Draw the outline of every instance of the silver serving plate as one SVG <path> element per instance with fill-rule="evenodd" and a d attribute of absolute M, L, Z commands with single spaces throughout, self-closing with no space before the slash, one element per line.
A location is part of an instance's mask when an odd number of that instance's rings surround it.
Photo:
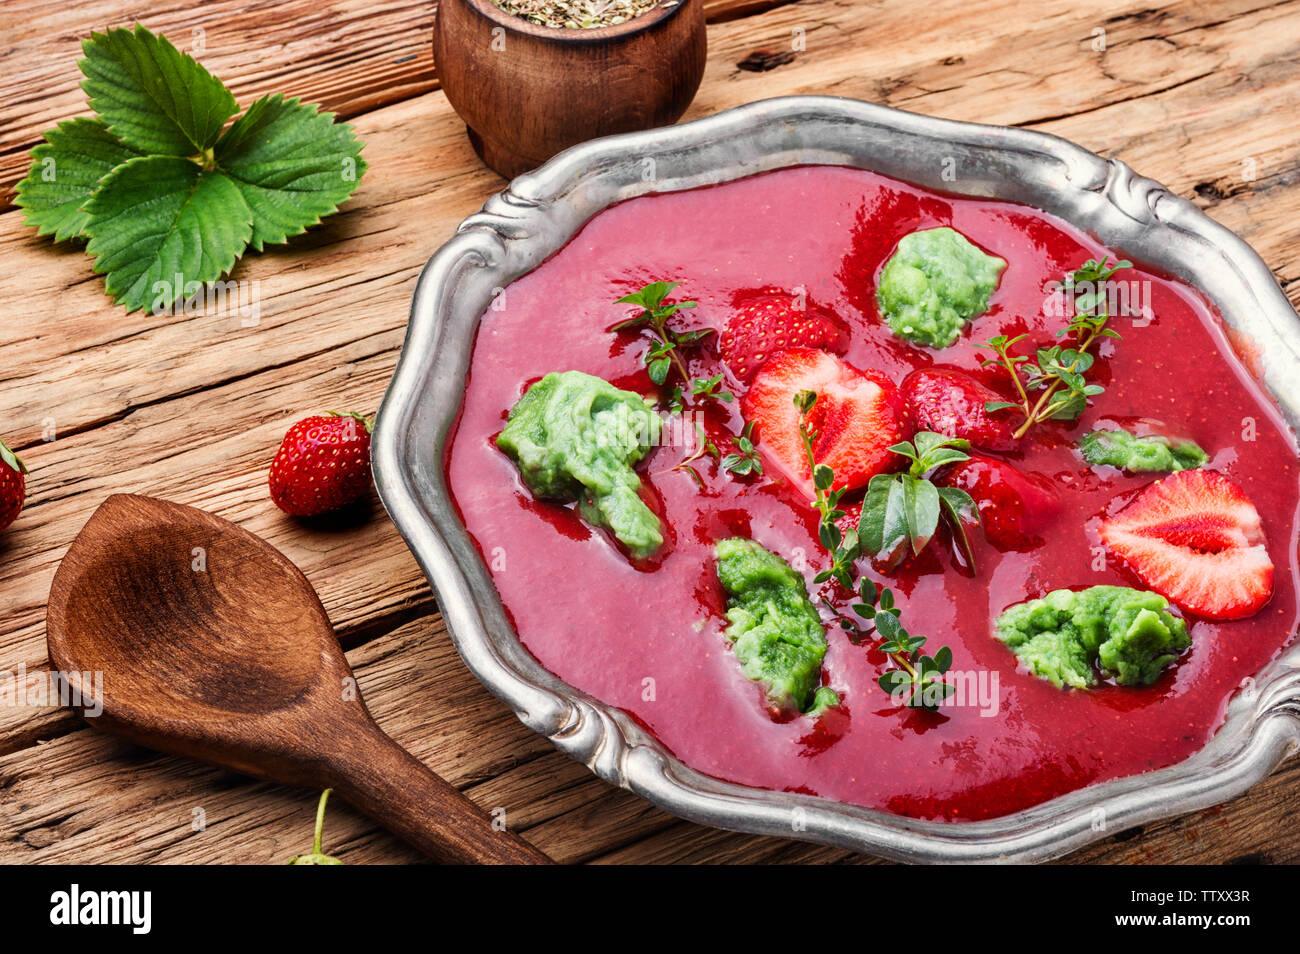
<path fill-rule="evenodd" d="M 728 829 L 809 840 L 899 860 L 922 862 L 1036 861 L 1051 858 L 1126 828 L 1221 803 L 1245 791 L 1300 747 L 1300 644 L 1246 683 L 1230 704 L 1225 724 L 1203 750 L 1173 767 L 1088 787 L 1005 817 L 979 822 L 943 823 L 914 820 L 822 798 L 757 789 L 710 778 L 684 765 L 625 713 L 573 688 L 546 670 L 524 649 L 509 622 L 487 570 L 451 503 L 442 468 L 447 441 L 460 407 L 476 329 L 494 294 L 559 250 L 587 220 L 613 203 L 650 193 L 685 190 L 799 164 L 852 165 L 946 192 L 1016 201 L 1050 212 L 1092 233 L 1114 250 L 1191 282 L 1211 299 L 1227 322 L 1250 342 L 1253 365 L 1293 426 L 1300 420 L 1300 321 L 1261 258 L 1239 238 L 1151 179 L 1049 134 L 924 117 L 863 102 L 827 97 L 790 97 L 758 102 L 684 125 L 602 139 L 570 149 L 494 196 L 431 258 L 419 277 L 402 355 L 378 415 L 373 441 L 374 474 L 382 501 L 428 577 L 460 656 L 481 682 L 514 709 L 520 720 L 601 776 L 688 820 Z M 955 181 L 942 178 L 955 161 Z"/>

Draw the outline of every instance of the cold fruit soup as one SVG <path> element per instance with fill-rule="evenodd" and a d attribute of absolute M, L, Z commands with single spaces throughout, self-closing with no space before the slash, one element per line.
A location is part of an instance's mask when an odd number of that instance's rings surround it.
<path fill-rule="evenodd" d="M 1295 630 L 1298 469 L 1294 438 L 1269 398 L 1234 355 L 1215 312 L 1193 288 L 1125 260 L 1073 226 L 1027 206 L 936 193 L 864 171 L 816 166 L 787 169 L 709 188 L 636 198 L 597 214 L 562 250 L 500 294 L 479 326 L 464 403 L 444 465 L 455 501 L 524 646 L 563 681 L 631 714 L 688 766 L 727 781 L 836 799 L 920 819 L 970 820 L 1001 816 L 1097 782 L 1171 766 L 1202 747 L 1220 724 L 1229 698 L 1285 648 Z"/>

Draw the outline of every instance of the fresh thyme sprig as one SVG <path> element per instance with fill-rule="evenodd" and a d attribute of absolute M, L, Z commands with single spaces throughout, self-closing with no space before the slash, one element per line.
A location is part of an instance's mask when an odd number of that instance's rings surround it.
<path fill-rule="evenodd" d="M 610 330 L 619 330 L 648 327 L 656 337 L 645 357 L 649 375 L 655 384 L 662 385 L 667 381 L 670 370 L 675 369 L 681 382 L 692 381 L 680 350 L 693 346 L 712 333 L 713 329 L 701 329 L 690 331 L 679 331 L 668 326 L 669 319 L 681 309 L 697 307 L 696 301 L 665 302 L 666 297 L 682 283 L 657 281 L 646 285 L 637 291 L 617 300 L 616 304 L 630 304 L 639 306 L 642 310 L 639 314 L 613 325 Z M 703 392 L 699 390 L 701 382 L 697 380 L 692 386 L 692 393 L 714 396 L 717 385 L 707 386 Z M 679 399 L 681 394 L 679 390 L 674 393 Z"/>
<path fill-rule="evenodd" d="M 668 301 L 668 296 L 682 283 L 657 281 L 645 285 L 640 289 L 617 300 L 616 304 L 633 304 L 642 309 L 639 313 L 611 326 L 612 331 L 647 327 L 655 337 L 644 357 L 650 378 L 655 384 L 663 386 L 675 370 L 677 378 L 664 404 L 670 413 L 682 413 L 687 402 L 687 389 L 692 400 L 715 400 L 722 403 L 731 403 L 735 396 L 722 388 L 723 374 L 707 378 L 690 378 L 683 351 L 694 346 L 714 332 L 710 328 L 682 331 L 670 326 L 669 321 L 679 310 L 697 307 L 694 300 Z M 695 428 L 701 442 L 698 449 L 673 467 L 688 472 L 702 490 L 706 484 L 694 464 L 706 455 L 720 460 L 721 452 L 697 424 Z M 753 462 L 742 469 L 724 464 L 722 469 L 736 473 L 762 473 L 755 453 Z M 749 453 L 755 449 L 746 434 L 740 440 L 749 444 Z"/>
<path fill-rule="evenodd" d="M 1037 349 L 1034 362 L 1026 356 L 1014 355 L 1011 349 L 1029 336 L 1024 334 L 1009 338 L 1004 335 L 994 336 L 980 346 L 993 352 L 994 357 L 982 359 L 982 365 L 1004 368 L 1015 387 L 1019 400 L 1015 402 L 986 402 L 985 409 L 991 413 L 1005 409 L 1018 409 L 1024 417 L 1012 436 L 1020 439 L 1035 425 L 1047 420 L 1074 420 L 1082 414 L 1090 399 L 1102 393 L 1104 386 L 1087 382 L 1084 376 L 1094 364 L 1095 356 L 1090 350 L 1104 338 L 1121 338 L 1120 334 L 1107 326 L 1110 317 L 1103 305 L 1106 298 L 1099 287 L 1116 272 L 1132 265 L 1126 260 L 1112 264 L 1105 257 L 1101 261 L 1091 260 L 1067 276 L 1062 289 L 1074 299 L 1074 316 L 1066 327 L 1055 332 L 1059 339 L 1071 334 L 1075 346 L 1067 348 L 1059 344 Z"/>
<path fill-rule="evenodd" d="M 689 390 L 692 398 L 714 399 L 726 403 L 731 403 L 734 399 L 734 394 L 721 388 L 722 374 L 710 378 L 696 378 L 691 382 Z M 677 384 L 672 387 L 669 397 L 665 403 L 666 409 L 672 413 L 679 413 L 684 410 L 686 403 L 686 392 L 681 384 Z"/>
<path fill-rule="evenodd" d="M 732 393 L 722 389 L 721 386 L 723 375 L 719 374 L 710 378 L 698 378 L 693 381 L 691 387 L 691 394 L 695 397 L 708 397 L 715 398 L 725 403 L 731 403 L 735 397 Z"/>
<path fill-rule="evenodd" d="M 721 456 L 717 446 L 707 435 L 701 426 L 696 423 L 695 428 L 698 445 L 696 450 L 673 467 L 673 471 L 680 469 L 688 473 L 700 489 L 704 489 L 705 481 L 695 466 L 696 462 L 707 456 L 717 459 Z"/>
<path fill-rule="evenodd" d="M 865 552 L 878 559 L 892 560 L 901 557 L 909 548 L 915 556 L 933 539 L 941 518 L 945 520 L 970 569 L 975 571 L 973 550 L 966 535 L 963 518 L 978 517 L 978 511 L 970 494 L 958 488 L 938 486 L 929 478 L 938 467 L 969 460 L 969 442 L 928 431 L 919 431 L 912 440 L 893 445 L 888 449 L 911 462 L 907 471 L 875 475 L 868 484 L 858 528 L 858 537 Z"/>
<path fill-rule="evenodd" d="M 723 470 L 740 476 L 744 476 L 752 474 L 761 475 L 763 471 L 761 458 L 752 440 L 753 421 L 746 423 L 735 443 L 737 450 L 724 456 L 719 464 Z"/>
<path fill-rule="evenodd" d="M 819 396 L 812 390 L 801 390 L 794 395 L 793 402 L 800 413 L 799 432 L 814 486 L 814 505 L 819 513 L 818 535 L 820 543 L 832 555 L 832 565 L 814 578 L 814 582 L 820 583 L 833 578 L 846 589 L 852 590 L 852 567 L 861 552 L 858 539 L 858 532 L 854 530 L 842 531 L 838 523 L 847 513 L 838 506 L 847 488 L 834 489 L 834 473 L 828 465 L 816 463 L 814 447 L 818 434 L 811 424 L 811 414 Z"/>
<path fill-rule="evenodd" d="M 968 442 L 929 432 L 918 432 L 913 441 L 895 445 L 889 449 L 913 461 L 907 473 L 879 475 L 870 482 L 858 530 L 841 531 L 837 522 L 846 515 L 839 505 L 845 489 L 834 489 L 834 470 L 816 462 L 813 450 L 817 435 L 809 420 L 818 395 L 810 390 L 798 391 L 793 400 L 800 413 L 799 433 L 814 481 L 814 505 L 819 513 L 819 541 L 832 557 L 831 566 L 814 577 L 815 584 L 832 579 L 849 591 L 854 591 L 853 568 L 869 535 L 877 530 L 874 518 L 868 519 L 872 485 L 883 489 L 882 478 L 890 484 L 883 499 L 894 506 L 881 526 L 890 526 L 899 517 L 916 553 L 935 533 L 941 510 L 950 516 L 955 536 L 960 536 L 970 567 L 975 566 L 960 518 L 977 510 L 970 496 L 960 489 L 935 487 L 925 476 L 942 465 L 969 459 Z M 900 612 L 889 589 L 877 590 L 875 583 L 863 576 L 856 587 L 861 601 L 851 606 L 855 614 L 869 622 L 882 641 L 879 647 L 899 668 L 887 670 L 877 681 L 890 696 L 902 691 L 910 708 L 934 708 L 956 688 L 942 681 L 954 658 L 946 645 L 932 657 L 920 653 L 926 637 L 911 636 L 900 624 Z M 860 642 L 866 635 L 856 623 L 840 614 L 825 600 L 853 641 Z M 916 510 L 917 486 L 930 488 L 919 492 L 927 502 L 934 493 L 933 520 L 926 503 L 924 512 Z"/>
<path fill-rule="evenodd" d="M 888 655 L 898 668 L 887 670 L 878 677 L 879 686 L 891 696 L 902 694 L 907 707 L 933 709 L 955 691 L 955 686 L 943 681 L 944 674 L 952 667 L 953 655 L 949 647 L 941 647 L 932 657 L 921 652 L 927 637 L 911 635 L 901 624 L 901 610 L 895 606 L 892 592 L 887 588 L 879 589 L 870 579 L 862 578 L 859 587 L 861 602 L 851 606 L 854 612 L 869 623 L 881 641 L 877 648 Z"/>

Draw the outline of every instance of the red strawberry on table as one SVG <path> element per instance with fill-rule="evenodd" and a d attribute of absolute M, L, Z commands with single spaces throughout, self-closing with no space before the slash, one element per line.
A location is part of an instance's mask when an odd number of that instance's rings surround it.
<path fill-rule="evenodd" d="M 2 440 L 0 440 L 0 532 L 12 524 L 22 510 L 25 499 L 25 475 L 27 471 L 22 462 Z"/>
<path fill-rule="evenodd" d="M 842 324 L 832 313 L 783 291 L 771 289 L 737 304 L 736 311 L 720 335 L 718 346 L 722 360 L 738 380 L 747 384 L 766 360 L 781 351 L 798 347 L 832 351 L 840 351 L 847 335 Z"/>
<path fill-rule="evenodd" d="M 1272 597 L 1274 566 L 1268 554 L 1259 513 L 1242 489 L 1225 475 L 1212 471 L 1196 469 L 1174 473 L 1149 485 L 1123 509 L 1101 523 L 1100 533 L 1103 544 L 1124 562 L 1143 583 L 1194 615 L 1215 620 L 1239 619 L 1257 613 Z"/>
<path fill-rule="evenodd" d="M 943 474 L 936 483 L 965 490 L 974 500 L 979 512 L 984 535 L 989 544 L 1000 550 L 1025 551 L 1043 543 L 1042 534 L 1060 512 L 1060 502 L 1048 478 L 1035 473 L 1026 474 L 1006 462 L 973 455 L 970 460 L 959 463 Z"/>
<path fill-rule="evenodd" d="M 995 451 L 1009 450 L 1016 444 L 1006 414 L 992 414 L 984 408 L 987 402 L 1004 401 L 1004 397 L 963 371 L 947 368 L 920 368 L 907 375 L 900 387 L 917 428 L 968 440 L 972 445 Z"/>
<path fill-rule="evenodd" d="M 815 461 L 833 469 L 835 487 L 853 489 L 865 486 L 871 477 L 901 461 L 887 448 L 908 438 L 905 411 L 894 384 L 881 373 L 860 371 L 827 352 L 806 348 L 787 349 L 768 359 L 759 370 L 741 405 L 746 420 L 754 422 L 757 447 L 777 470 L 811 499 L 814 494 L 810 471 L 799 431 L 801 413 L 794 403 L 795 394 L 806 389 L 819 395 L 807 422 L 816 436 L 813 447 Z"/>
<path fill-rule="evenodd" d="M 313 516 L 336 510 L 356 500 L 366 492 L 372 482 L 369 452 L 372 420 L 357 414 L 329 413 L 325 415 L 305 418 L 292 426 L 282 442 L 270 469 L 269 484 L 272 500 L 282 511 L 297 516 Z"/>

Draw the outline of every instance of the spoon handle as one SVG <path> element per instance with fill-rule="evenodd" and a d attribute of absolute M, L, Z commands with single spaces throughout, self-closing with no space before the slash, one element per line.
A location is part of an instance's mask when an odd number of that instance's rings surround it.
<path fill-rule="evenodd" d="M 495 828 L 488 814 L 391 739 L 372 722 L 364 734 L 337 746 L 329 759 L 330 787 L 356 808 L 383 824 L 387 829 L 438 862 L 449 864 L 554 864 L 554 860 L 507 829 Z"/>

